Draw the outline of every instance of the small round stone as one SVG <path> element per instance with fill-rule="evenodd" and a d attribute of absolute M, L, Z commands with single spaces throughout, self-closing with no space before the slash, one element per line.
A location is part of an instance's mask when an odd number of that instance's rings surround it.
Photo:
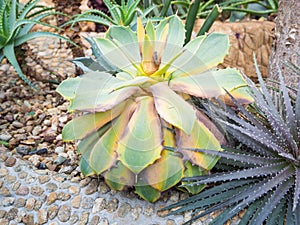
<path fill-rule="evenodd" d="M 74 224 L 79 220 L 79 216 L 77 214 L 73 214 L 70 218 L 68 222 L 71 224 Z"/>
<path fill-rule="evenodd" d="M 52 183 L 47 183 L 46 186 L 46 190 L 51 191 L 55 191 L 59 188 L 58 187 L 55 183 L 50 182 Z"/>
<path fill-rule="evenodd" d="M 98 213 L 103 210 L 105 209 L 106 204 L 106 200 L 103 198 L 98 198 L 94 201 L 94 205 L 92 209 L 92 213 L 94 214 Z"/>
<path fill-rule="evenodd" d="M 5 218 L 9 220 L 10 221 L 14 220 L 17 216 L 18 214 L 18 209 L 16 208 L 11 208 L 6 214 Z"/>
<path fill-rule="evenodd" d="M 95 179 L 93 179 L 87 186 L 85 192 L 86 195 L 88 195 L 92 194 L 96 192 L 98 187 L 98 181 Z"/>
<path fill-rule="evenodd" d="M 97 216 L 93 216 L 90 222 L 90 225 L 98 225 L 99 220 L 99 216 L 95 215 Z"/>
<path fill-rule="evenodd" d="M 10 206 L 14 204 L 15 198 L 11 197 L 4 197 L 1 202 L 3 207 L 5 207 Z"/>
<path fill-rule="evenodd" d="M 73 208 L 79 208 L 80 206 L 81 200 L 81 196 L 79 195 L 77 196 L 76 196 L 71 200 L 71 204 Z"/>
<path fill-rule="evenodd" d="M 38 223 L 40 224 L 44 224 L 48 222 L 48 218 L 47 211 L 46 209 L 41 209 L 39 210 L 38 211 Z"/>
<path fill-rule="evenodd" d="M 117 212 L 118 216 L 122 218 L 126 217 L 126 216 L 132 209 L 131 205 L 128 203 L 122 203 L 119 208 Z"/>
<path fill-rule="evenodd" d="M 16 191 L 15 193 L 18 195 L 24 196 L 29 194 L 29 190 L 28 186 L 20 186 Z"/>
<path fill-rule="evenodd" d="M 19 208 L 24 207 L 26 203 L 26 199 L 22 198 L 17 198 L 14 204 L 14 206 Z"/>
<path fill-rule="evenodd" d="M 34 219 L 33 215 L 29 214 L 27 214 L 22 218 L 22 222 L 26 225 L 34 225 Z"/>
<path fill-rule="evenodd" d="M 48 196 L 46 201 L 48 205 L 49 205 L 53 203 L 57 200 L 57 196 L 56 192 L 51 192 Z"/>
<path fill-rule="evenodd" d="M 1 195 L 5 197 L 10 197 L 11 195 L 11 194 L 8 188 L 4 186 L 4 188 L 3 186 L 0 190 L 0 195 Z"/>
<path fill-rule="evenodd" d="M 8 167 L 13 167 L 14 166 L 16 162 L 16 158 L 12 157 L 8 157 L 6 160 L 4 165 Z"/>
<path fill-rule="evenodd" d="M 83 197 L 82 201 L 81 206 L 83 209 L 91 209 L 93 207 L 94 203 L 94 199 L 91 197 Z"/>
<path fill-rule="evenodd" d="M 79 193 L 80 191 L 80 187 L 76 186 L 70 186 L 69 189 L 70 194 L 75 195 Z"/>
<path fill-rule="evenodd" d="M 43 194 L 44 192 L 44 191 L 41 187 L 37 186 L 34 186 L 30 188 L 30 193 L 35 196 L 39 196 Z"/>
<path fill-rule="evenodd" d="M 42 176 L 39 176 L 38 179 L 40 184 L 43 184 L 49 181 L 50 180 L 50 176 L 46 175 Z"/>
<path fill-rule="evenodd" d="M 35 199 L 33 198 L 28 198 L 26 201 L 26 203 L 25 208 L 29 210 L 33 210 L 34 208 L 35 203 Z"/>
<path fill-rule="evenodd" d="M 68 205 L 65 205 L 61 206 L 58 212 L 57 218 L 58 216 L 59 221 L 63 222 L 67 222 L 69 219 L 71 215 L 71 209 Z"/>
<path fill-rule="evenodd" d="M 107 211 L 111 213 L 115 211 L 116 211 L 116 210 L 118 207 L 119 200 L 115 198 L 112 198 L 114 199 L 110 199 L 109 202 L 108 200 L 105 207 Z"/>
<path fill-rule="evenodd" d="M 80 225 L 84 225 L 88 224 L 89 217 L 89 213 L 87 212 L 83 212 L 81 215 L 79 220 L 77 224 Z"/>
<path fill-rule="evenodd" d="M 0 178 L 6 176 L 8 174 L 8 170 L 5 168 L 0 168 Z"/>
<path fill-rule="evenodd" d="M 64 201 L 66 201 L 70 199 L 71 195 L 67 193 L 61 192 L 57 195 L 57 199 Z"/>
<path fill-rule="evenodd" d="M 57 215 L 59 208 L 57 205 L 53 205 L 49 207 L 48 210 L 48 216 L 50 220 L 53 220 Z"/>

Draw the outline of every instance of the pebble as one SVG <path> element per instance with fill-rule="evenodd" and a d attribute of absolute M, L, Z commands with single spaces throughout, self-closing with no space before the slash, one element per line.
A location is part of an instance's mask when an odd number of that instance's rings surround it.
<path fill-rule="evenodd" d="M 36 167 L 38 167 L 40 163 L 40 158 L 42 158 L 38 155 L 33 155 L 29 157 L 31 158 L 27 159 Z"/>
<path fill-rule="evenodd" d="M 92 217 L 90 223 L 90 225 L 98 225 L 99 219 L 100 217 L 96 215 Z"/>
<path fill-rule="evenodd" d="M 34 183 L 36 179 L 37 178 L 30 175 L 28 175 L 25 180 L 26 183 L 29 184 Z"/>
<path fill-rule="evenodd" d="M 84 225 L 88 224 L 89 216 L 89 212 L 83 212 L 81 215 L 79 220 L 77 224 L 80 225 Z"/>
<path fill-rule="evenodd" d="M 15 202 L 14 205 L 19 208 L 24 207 L 26 203 L 26 199 L 22 198 L 18 198 Z"/>
<path fill-rule="evenodd" d="M 79 216 L 77 214 L 73 214 L 70 218 L 68 222 L 71 224 L 74 224 L 79 220 Z"/>
<path fill-rule="evenodd" d="M 111 213 L 112 212 L 116 211 L 116 210 L 118 207 L 119 200 L 115 198 L 108 200 L 105 207 L 107 211 Z"/>
<path fill-rule="evenodd" d="M 71 195 L 67 193 L 61 192 L 57 195 L 57 199 L 62 201 L 66 201 L 70 199 L 71 197 Z"/>
<path fill-rule="evenodd" d="M 71 195 L 75 195 L 79 194 L 80 190 L 81 190 L 80 187 L 76 186 L 70 186 L 69 189 L 69 191 Z"/>
<path fill-rule="evenodd" d="M 1 202 L 3 207 L 5 207 L 13 205 L 13 204 L 15 200 L 15 198 L 13 197 L 4 197 Z"/>
<path fill-rule="evenodd" d="M 32 133 L 33 136 L 36 136 L 42 132 L 42 127 L 41 126 L 37 126 L 33 128 Z"/>
<path fill-rule="evenodd" d="M 16 182 L 12 185 L 12 191 L 16 191 L 20 186 L 22 184 L 18 181 Z"/>
<path fill-rule="evenodd" d="M 48 216 L 50 220 L 51 218 L 51 220 L 55 218 L 57 215 L 59 208 L 57 205 L 53 205 L 49 207 L 48 210 Z"/>
<path fill-rule="evenodd" d="M 34 186 L 30 188 L 30 193 L 35 196 L 41 196 L 44 192 L 44 190 L 39 186 Z"/>
<path fill-rule="evenodd" d="M 29 210 L 33 210 L 34 209 L 35 201 L 37 201 L 33 198 L 28 198 L 25 205 L 25 208 Z"/>
<path fill-rule="evenodd" d="M 12 126 L 16 128 L 21 128 L 25 125 L 21 123 L 22 122 L 17 121 L 13 121 Z"/>
<path fill-rule="evenodd" d="M 10 197 L 11 195 L 11 194 L 8 188 L 6 187 L 2 187 L 0 190 L 0 195 L 4 196 L 5 197 Z"/>
<path fill-rule="evenodd" d="M 90 195 L 96 192 L 98 187 L 98 183 L 97 179 L 93 179 L 87 186 L 85 192 L 86 195 Z"/>
<path fill-rule="evenodd" d="M 64 151 L 64 147 L 58 146 L 60 147 L 56 147 L 55 150 L 56 155 L 57 154 L 65 152 Z"/>
<path fill-rule="evenodd" d="M 8 142 L 6 141 L 9 141 L 12 137 L 12 135 L 8 134 L 9 133 L 5 134 L 1 133 L 3 134 L 0 134 L 0 140 Z"/>
<path fill-rule="evenodd" d="M 58 212 L 57 216 L 59 220 L 59 221 L 63 222 L 67 222 L 69 219 L 71 215 L 71 209 L 68 205 L 65 205 L 61 206 Z"/>
<path fill-rule="evenodd" d="M 18 209 L 16 208 L 11 208 L 7 213 L 5 217 L 7 219 L 10 221 L 14 220 L 17 216 L 18 214 Z"/>
<path fill-rule="evenodd" d="M 82 200 L 81 207 L 84 209 L 90 209 L 92 208 L 94 203 L 94 199 L 91 197 L 83 197 Z"/>
<path fill-rule="evenodd" d="M 52 192 L 48 195 L 47 200 L 48 201 L 46 201 L 48 205 L 50 205 L 56 201 L 57 199 L 57 194 L 54 192 Z"/>
<path fill-rule="evenodd" d="M 34 219 L 33 215 L 27 214 L 22 218 L 22 222 L 26 225 L 34 225 Z"/>
<path fill-rule="evenodd" d="M 9 167 L 13 167 L 14 166 L 16 162 L 16 158 L 12 157 L 8 157 L 5 162 L 5 166 Z"/>
<path fill-rule="evenodd" d="M 43 209 L 39 209 L 41 210 L 38 210 L 38 223 L 40 224 L 44 224 L 48 222 L 48 219 L 47 210 Z"/>
<path fill-rule="evenodd" d="M 127 215 L 132 209 L 131 205 L 128 203 L 122 203 L 119 208 L 117 213 L 119 217 L 123 218 L 127 216 Z"/>
<path fill-rule="evenodd" d="M 92 209 L 92 213 L 94 214 L 98 213 L 103 210 L 104 210 L 106 204 L 106 200 L 103 198 L 97 198 L 94 202 L 93 208 Z"/>
<path fill-rule="evenodd" d="M 20 186 L 16 191 L 15 193 L 18 195 L 24 196 L 29 194 L 29 190 L 28 186 Z"/>
<path fill-rule="evenodd" d="M 6 176 L 8 172 L 9 171 L 5 168 L 0 168 L 0 178 Z"/>
<path fill-rule="evenodd" d="M 18 153 L 22 156 L 27 155 L 29 153 L 30 149 L 28 146 L 23 146 L 25 145 L 16 147 L 16 149 L 17 153 Z"/>
<path fill-rule="evenodd" d="M 79 208 L 81 203 L 81 196 L 79 195 L 77 196 L 76 196 L 72 199 L 71 204 L 73 208 Z"/>
<path fill-rule="evenodd" d="M 46 175 L 42 175 L 44 176 L 39 176 L 38 179 L 40 184 L 42 184 L 46 183 L 50 180 L 50 176 Z"/>

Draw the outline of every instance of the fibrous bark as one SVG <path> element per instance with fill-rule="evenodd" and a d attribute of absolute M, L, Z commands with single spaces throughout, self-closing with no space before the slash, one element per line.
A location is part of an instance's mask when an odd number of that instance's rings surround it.
<path fill-rule="evenodd" d="M 278 80 L 278 72 L 280 67 L 280 69 L 287 85 L 291 86 L 295 86 L 299 80 L 299 76 L 285 65 L 284 66 L 284 62 L 291 63 L 295 65 L 300 66 L 300 36 L 299 32 L 300 26 L 300 0 L 279 0 L 279 9 L 278 16 L 276 19 L 275 36 L 275 40 L 272 51 L 269 63 L 269 78 L 274 80 Z"/>

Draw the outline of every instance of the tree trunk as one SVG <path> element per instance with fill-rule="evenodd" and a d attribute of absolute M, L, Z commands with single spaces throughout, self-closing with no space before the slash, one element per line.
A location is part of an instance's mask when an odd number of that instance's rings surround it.
<path fill-rule="evenodd" d="M 279 0 L 279 8 L 278 17 L 276 18 L 275 37 L 274 45 L 272 51 L 269 63 L 269 78 L 274 80 L 278 80 L 278 69 L 280 68 L 286 84 L 290 86 L 294 86 L 298 84 L 299 78 L 291 69 L 284 65 L 285 62 L 300 66 L 300 36 L 299 32 L 300 26 L 300 0 Z"/>
<path fill-rule="evenodd" d="M 68 21 L 68 19 L 74 15 L 82 13 L 81 12 L 80 8 L 81 4 L 81 0 L 53 0 L 54 6 L 55 4 L 55 9 L 57 12 L 61 12 L 67 15 L 69 17 L 66 17 L 62 15 L 57 15 L 56 20 L 57 18 L 57 25 L 60 26 L 66 22 Z M 77 22 L 71 29 L 69 25 L 68 27 L 64 27 L 64 32 L 66 33 L 67 37 L 78 45 L 79 46 L 75 46 L 69 43 L 67 43 L 72 52 L 74 58 L 81 57 L 85 56 L 83 50 L 82 46 L 83 46 L 79 33 L 80 31 L 80 27 L 78 23 Z M 81 69 L 76 66 L 76 75 L 79 75 L 83 73 Z"/>

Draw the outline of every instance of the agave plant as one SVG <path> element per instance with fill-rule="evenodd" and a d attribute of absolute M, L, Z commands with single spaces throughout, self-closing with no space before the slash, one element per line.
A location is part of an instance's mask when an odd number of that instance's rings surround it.
<path fill-rule="evenodd" d="M 1 0 L 0 3 L 0 62 L 2 62 L 3 58 L 7 58 L 10 63 L 14 68 L 18 74 L 20 78 L 32 87 L 35 88 L 35 87 L 26 77 L 23 73 L 21 68 L 16 57 L 15 52 L 16 48 L 20 46 L 26 42 L 32 39 L 45 36 L 61 38 L 61 39 L 69 40 L 59 35 L 49 32 L 40 32 L 42 31 L 30 32 L 30 31 L 34 25 L 39 24 L 52 27 L 51 25 L 41 22 L 42 19 L 48 16 L 56 14 L 51 8 L 39 5 L 38 4 L 39 0 L 32 0 L 28 1 L 25 5 L 21 5 L 18 0 Z"/>
<path fill-rule="evenodd" d="M 222 61 L 228 50 L 228 36 L 221 34 L 212 34 L 198 37 L 183 47 L 184 39 L 184 25 L 177 16 L 172 16 L 160 22 L 156 27 L 149 21 L 145 27 L 139 19 L 137 32 L 133 32 L 130 28 L 122 26 L 111 26 L 104 38 L 93 38 L 94 52 L 101 57 L 101 65 L 114 65 L 117 69 L 114 75 L 106 72 L 92 71 L 80 77 L 70 78 L 64 81 L 58 86 L 57 90 L 62 96 L 70 101 L 69 112 L 84 112 L 85 114 L 69 122 L 63 129 L 62 134 L 65 141 L 79 140 L 78 150 L 82 155 L 80 163 L 81 172 L 85 175 L 103 175 L 107 184 L 114 189 L 121 190 L 126 186 L 134 186 L 137 194 L 149 201 L 156 201 L 160 196 L 160 192 L 164 191 L 177 184 L 182 177 L 206 173 L 217 163 L 218 157 L 182 150 L 183 148 L 192 147 L 213 149 L 217 151 L 221 150 L 219 142 L 212 132 L 213 126 L 202 114 L 195 109 L 189 101 L 189 94 L 202 98 L 221 97 L 225 98 L 224 87 L 246 104 L 253 100 L 246 94 L 244 89 L 245 81 L 237 70 L 233 69 L 218 70 L 213 68 Z M 189 192 L 198 193 L 205 185 L 197 187 L 188 187 Z M 165 150 L 164 146 L 179 147 L 177 152 Z"/>
<path fill-rule="evenodd" d="M 247 110 L 235 99 L 236 110 L 226 108 L 222 103 L 217 105 L 211 103 L 206 105 L 207 112 L 215 117 L 233 137 L 243 144 L 243 148 L 227 148 L 222 152 L 200 149 L 195 151 L 214 156 L 221 156 L 220 163 L 217 167 L 226 171 L 203 176 L 183 179 L 190 184 L 199 185 L 206 183 L 216 183 L 212 187 L 199 194 L 170 206 L 165 209 L 175 209 L 170 214 L 178 213 L 194 209 L 194 216 L 190 222 L 215 211 L 223 210 L 210 224 L 223 224 L 244 210 L 239 225 L 281 224 L 294 225 L 300 224 L 300 206 L 299 202 L 300 192 L 300 82 L 297 90 L 286 88 L 279 70 L 280 85 L 278 89 L 272 89 L 267 88 L 258 70 L 258 76 L 260 83 L 260 89 L 249 81 L 255 104 Z"/>

